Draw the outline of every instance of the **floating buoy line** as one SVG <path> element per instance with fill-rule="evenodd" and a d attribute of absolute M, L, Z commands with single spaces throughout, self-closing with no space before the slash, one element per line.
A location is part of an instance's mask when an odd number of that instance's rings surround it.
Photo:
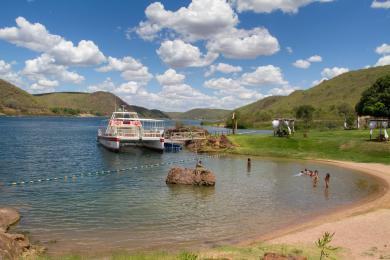
<path fill-rule="evenodd" d="M 148 164 L 135 166 L 127 168 L 108 170 L 80 173 L 79 174 L 65 175 L 60 177 L 46 178 L 36 179 L 34 180 L 16 181 L 9 183 L 9 186 L 25 185 L 30 184 L 37 184 L 45 182 L 50 182 L 63 180 L 74 179 L 84 177 L 101 176 L 115 173 L 128 171 L 142 169 L 155 168 L 164 166 L 169 165 L 187 163 L 185 162 L 195 161 L 213 158 L 218 158 L 222 155 L 210 155 L 208 156 L 204 156 L 194 157 L 187 159 L 178 160 L 176 161 L 164 162 L 153 164 Z"/>

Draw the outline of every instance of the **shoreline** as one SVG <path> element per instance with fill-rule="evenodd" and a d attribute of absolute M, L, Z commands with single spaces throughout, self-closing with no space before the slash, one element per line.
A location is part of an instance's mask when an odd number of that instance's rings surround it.
<path fill-rule="evenodd" d="M 260 242 L 264 242 L 272 244 L 313 245 L 316 240 L 325 232 L 335 233 L 333 245 L 344 248 L 345 259 L 372 259 L 372 255 L 379 254 L 390 254 L 390 165 L 386 165 L 377 163 L 365 163 L 319 159 L 308 159 L 311 161 L 358 171 L 376 178 L 381 184 L 381 189 L 368 197 L 349 205 L 334 209 L 327 213 L 315 216 L 304 223 L 293 224 L 284 228 L 262 235 L 251 241 L 244 241 L 238 245 L 245 246 L 250 246 Z M 363 232 L 364 237 L 360 236 Z"/>

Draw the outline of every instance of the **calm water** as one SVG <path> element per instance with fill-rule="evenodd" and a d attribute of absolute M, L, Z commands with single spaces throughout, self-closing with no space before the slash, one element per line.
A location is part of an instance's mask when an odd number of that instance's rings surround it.
<path fill-rule="evenodd" d="M 79 251 L 125 249 L 132 250 L 158 248 L 207 247 L 250 239 L 286 225 L 303 220 L 315 214 L 362 199 L 379 187 L 373 179 L 361 174 L 334 167 L 306 162 L 282 160 L 252 160 L 251 172 L 247 171 L 245 157 L 224 157 L 204 160 L 204 165 L 215 172 L 218 184 L 213 188 L 178 186 L 168 186 L 164 183 L 169 166 L 122 172 L 108 175 L 87 177 L 19 186 L 0 185 L 0 206 L 11 206 L 19 209 L 23 217 L 16 229 L 31 232 L 33 239 L 41 241 L 53 252 L 72 250 Z M 102 119 L 92 118 L 0 118 L 0 182 L 6 184 L 15 181 L 59 177 L 78 173 L 125 168 L 137 165 L 152 164 L 186 159 L 195 156 L 189 152 L 173 153 L 160 153 L 139 149 L 130 149 L 123 153 L 112 153 L 96 144 L 96 131 Z M 317 188 L 313 188 L 309 177 L 299 177 L 293 176 L 305 167 L 320 170 L 321 181 Z M 326 172 L 331 172 L 331 187 L 328 193 L 324 192 L 322 180 Z M 194 163 L 177 164 L 192 167 Z"/>

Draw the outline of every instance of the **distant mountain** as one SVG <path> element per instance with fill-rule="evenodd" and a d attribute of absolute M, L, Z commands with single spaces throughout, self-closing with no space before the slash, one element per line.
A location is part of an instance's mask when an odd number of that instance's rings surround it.
<path fill-rule="evenodd" d="M 171 118 L 181 120 L 187 119 L 198 120 L 223 120 L 232 112 L 229 110 L 219 109 L 199 108 L 198 109 L 194 109 L 184 112 L 166 112 Z"/>
<path fill-rule="evenodd" d="M 294 108 L 303 105 L 311 105 L 316 108 L 315 119 L 328 120 L 341 119 L 337 107 L 344 104 L 354 108 L 361 96 L 362 92 L 368 88 L 379 78 L 390 73 L 390 65 L 358 70 L 345 73 L 330 80 L 324 81 L 318 85 L 309 89 L 296 91 L 287 96 L 273 96 L 262 99 L 248 105 L 236 109 L 240 117 L 240 124 L 248 127 L 252 127 L 265 121 L 268 121 L 275 117 L 294 117 Z"/>
<path fill-rule="evenodd" d="M 9 83 L 3 80 L 0 80 L 0 113 L 8 115 L 76 115 L 81 114 L 102 115 L 106 116 L 111 115 L 115 108 L 115 104 L 120 108 L 123 104 L 127 110 L 137 112 L 140 116 L 156 118 L 168 118 L 169 116 L 159 110 L 150 110 L 143 107 L 136 106 L 132 106 L 113 94 L 108 92 L 83 93 L 79 92 L 58 92 L 42 94 L 32 95 Z"/>
<path fill-rule="evenodd" d="M 115 106 L 120 107 L 125 106 L 126 110 L 135 112 L 144 117 L 166 118 L 170 117 L 159 110 L 151 110 L 138 106 L 133 106 L 128 104 L 120 98 L 109 92 L 104 92 L 101 91 L 92 93 L 72 92 L 58 92 L 34 95 L 37 100 L 53 111 L 56 108 L 60 109 L 71 108 L 79 111 L 82 113 L 87 113 L 99 115 L 110 115 L 115 110 Z"/>

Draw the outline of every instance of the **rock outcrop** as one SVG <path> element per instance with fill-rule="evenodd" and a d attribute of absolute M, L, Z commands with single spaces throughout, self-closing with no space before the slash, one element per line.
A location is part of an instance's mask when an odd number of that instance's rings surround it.
<path fill-rule="evenodd" d="M 20 218 L 20 214 L 15 209 L 9 208 L 0 208 L 0 259 L 18 259 L 23 256 L 33 256 L 43 252 L 44 248 L 40 247 L 36 247 L 31 245 L 29 239 L 25 235 L 21 234 L 17 234 L 7 233 L 10 226 L 18 222 Z"/>
<path fill-rule="evenodd" d="M 7 232 L 8 228 L 12 225 L 19 221 L 20 217 L 19 213 L 15 209 L 9 208 L 0 208 L 0 232 L 4 233 Z"/>
<path fill-rule="evenodd" d="M 185 143 L 185 147 L 191 151 L 202 152 L 219 152 L 227 150 L 233 147 L 233 145 L 225 135 L 217 136 L 213 136 L 209 135 L 206 139 L 200 140 L 191 140 Z"/>
<path fill-rule="evenodd" d="M 208 186 L 215 186 L 216 179 L 214 174 L 210 171 L 202 167 L 198 167 L 194 169 L 174 167 L 170 170 L 166 179 L 166 183 L 169 184 L 182 184 L 187 185 Z"/>

